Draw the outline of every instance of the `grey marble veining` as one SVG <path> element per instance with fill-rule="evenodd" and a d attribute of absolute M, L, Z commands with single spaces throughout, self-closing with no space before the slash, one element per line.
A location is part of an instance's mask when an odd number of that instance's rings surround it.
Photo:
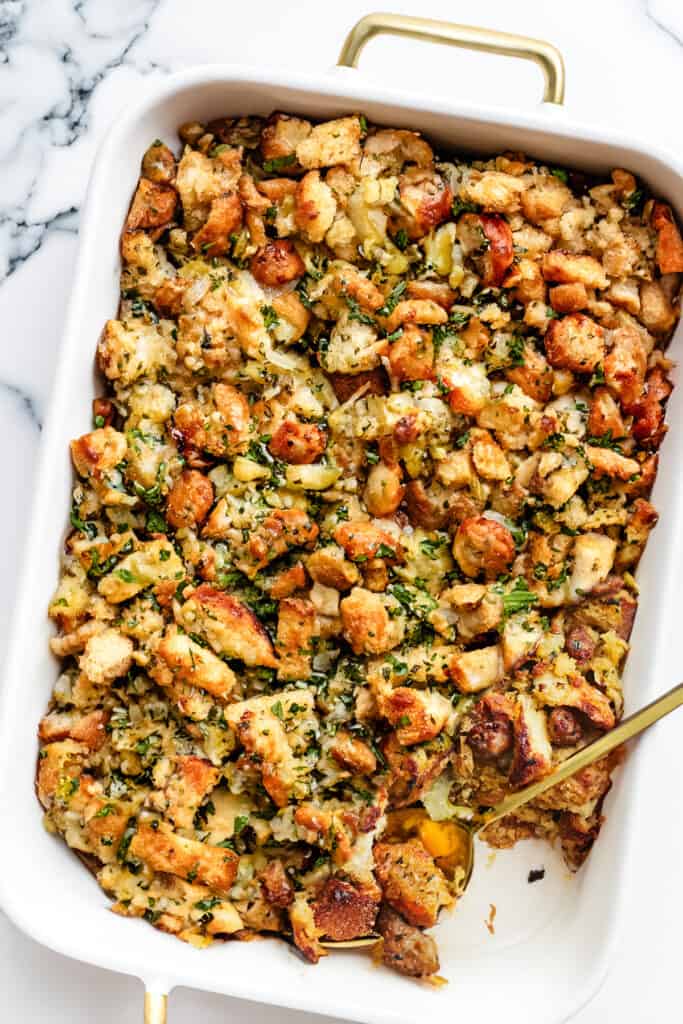
<path fill-rule="evenodd" d="M 683 4 L 678 0 L 645 0 L 645 10 L 651 21 L 676 43 L 683 47 Z"/>
<path fill-rule="evenodd" d="M 10 0 L 0 7 L 0 36 L 3 52 L 0 68 L 0 180 L 4 183 L 0 200 L 0 280 L 14 272 L 38 249 L 48 231 L 77 231 L 78 213 L 87 178 L 79 151 L 92 150 L 91 111 L 102 83 L 115 72 L 130 68 L 141 74 L 165 70 L 158 62 L 140 59 L 135 52 L 162 0 L 123 0 L 115 3 L 92 0 L 33 2 Z"/>

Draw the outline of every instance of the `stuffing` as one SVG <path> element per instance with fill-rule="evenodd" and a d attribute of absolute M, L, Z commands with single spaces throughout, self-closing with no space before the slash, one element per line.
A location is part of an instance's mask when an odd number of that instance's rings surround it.
<path fill-rule="evenodd" d="M 170 525 L 178 530 L 184 527 L 195 529 L 201 526 L 206 518 L 214 500 L 214 488 L 208 477 L 196 470 L 184 470 L 175 482 L 168 495 L 166 510 L 166 517 Z"/>
<path fill-rule="evenodd" d="M 280 239 L 275 241 L 268 242 L 252 259 L 250 263 L 250 269 L 253 276 L 260 284 L 269 287 L 277 287 L 288 283 L 302 276 L 305 269 L 303 262 L 292 242 L 287 239 Z"/>
<path fill-rule="evenodd" d="M 471 693 L 486 689 L 501 681 L 504 676 L 504 667 L 501 647 L 497 644 L 489 647 L 480 648 L 456 655 L 450 665 L 450 674 L 457 688 L 464 693 Z"/>
<path fill-rule="evenodd" d="M 131 667 L 134 648 L 132 641 L 114 628 L 108 628 L 92 636 L 87 640 L 83 653 L 79 659 L 79 667 L 89 680 L 96 684 L 106 684 L 126 674 Z"/>
<path fill-rule="evenodd" d="M 235 878 L 239 859 L 233 851 L 225 848 L 212 847 L 169 831 L 162 827 L 156 829 L 150 824 L 140 824 L 128 845 L 130 853 L 149 865 L 155 871 L 164 872 L 199 881 L 215 892 L 227 895 Z"/>
<path fill-rule="evenodd" d="M 164 791 L 165 803 L 165 813 L 177 828 L 190 829 L 199 806 L 216 785 L 219 779 L 219 771 L 208 761 L 193 755 L 185 755 L 178 758 L 174 767 L 174 772 Z"/>
<path fill-rule="evenodd" d="M 450 902 L 445 877 L 419 839 L 411 839 L 405 842 L 376 844 L 374 853 L 377 875 L 385 901 L 412 925 L 430 928 L 436 921 L 440 908 Z"/>
<path fill-rule="evenodd" d="M 218 383 L 213 386 L 210 400 L 205 405 L 192 401 L 181 404 L 174 414 L 175 428 L 182 438 L 183 448 L 188 447 L 205 451 L 214 456 L 227 456 L 240 454 L 248 448 L 251 434 L 251 423 L 249 405 L 244 395 L 230 384 Z"/>
<path fill-rule="evenodd" d="M 454 814 L 472 816 L 538 779 L 620 720 L 624 704 L 620 680 L 638 607 L 633 574 L 659 516 L 651 502 L 672 386 L 666 345 L 679 317 L 683 246 L 672 208 L 623 168 L 596 180 L 513 153 L 473 159 L 439 151 L 413 130 L 371 125 L 360 111 L 320 121 L 281 112 L 180 125 L 181 153 L 157 139 L 146 150 L 121 239 L 120 305 L 96 344 L 101 392 L 83 413 L 93 426 L 71 442 L 74 479 L 58 584 L 49 605 L 50 649 L 60 662 L 51 699 L 38 724 L 37 789 L 48 829 L 84 857 L 118 915 L 140 919 L 195 946 L 272 934 L 288 937 L 311 964 L 332 944 L 380 933 L 382 962 L 410 978 L 433 978 L 439 964 L 435 941 L 425 933 L 462 893 L 464 863 Z M 502 849 L 529 837 L 557 843 L 569 868 L 578 868 L 598 836 L 615 758 L 607 758 L 483 831 L 482 840 Z"/>
<path fill-rule="evenodd" d="M 466 201 L 476 203 L 488 212 L 506 214 L 512 214 L 518 212 L 520 208 L 521 197 L 528 186 L 525 182 L 511 175 L 497 171 L 485 171 L 481 174 L 473 173 L 460 191 L 460 197 Z"/>
<path fill-rule="evenodd" d="M 312 169 L 350 163 L 360 156 L 360 120 L 355 117 L 347 117 L 316 125 L 312 129 L 296 146 L 296 158 L 303 168 Z"/>
<path fill-rule="evenodd" d="M 295 216 L 298 228 L 309 241 L 314 243 L 321 242 L 334 221 L 337 207 L 332 189 L 321 178 L 319 171 L 315 170 L 307 172 L 297 185 Z"/>
<path fill-rule="evenodd" d="M 386 693 L 381 692 L 378 696 L 378 708 L 396 730 L 396 737 L 401 746 L 407 747 L 433 739 L 441 733 L 451 713 L 451 706 L 449 701 L 437 692 L 426 690 L 417 691 L 407 687 L 399 686 Z"/>
<path fill-rule="evenodd" d="M 592 256 L 576 254 L 559 250 L 553 250 L 542 257 L 541 265 L 543 277 L 547 281 L 565 283 L 576 283 L 583 284 L 585 288 L 594 288 L 603 289 L 607 287 L 608 280 L 600 263 Z"/>
<path fill-rule="evenodd" d="M 157 588 L 172 584 L 173 590 L 185 576 L 185 570 L 183 562 L 174 548 L 167 539 L 148 541 L 140 544 L 138 548 L 117 562 L 113 570 L 102 577 L 98 585 L 98 591 L 109 603 L 117 605 L 128 600 L 150 586 Z"/>
<path fill-rule="evenodd" d="M 657 234 L 656 261 L 662 274 L 678 273 L 683 272 L 683 240 L 675 221 L 670 207 L 664 203 L 654 202 L 652 214 L 652 225 Z"/>
<path fill-rule="evenodd" d="M 212 201 L 207 219 L 199 231 L 195 233 L 192 239 L 192 248 L 208 257 L 214 257 L 223 255 L 231 249 L 234 240 L 234 236 L 242 226 L 243 216 L 243 209 L 241 200 L 237 192 L 230 192 L 216 198 Z"/>
<path fill-rule="evenodd" d="M 396 616 L 399 606 L 395 599 L 374 593 L 357 585 L 340 603 L 340 610 L 345 637 L 355 654 L 378 654 L 392 649 L 402 642 L 405 626 L 403 619 Z"/>
<path fill-rule="evenodd" d="M 152 229 L 154 234 L 158 235 L 173 219 L 178 197 L 174 188 L 164 183 L 155 182 L 143 177 L 139 181 L 126 221 L 125 230 L 131 232 L 141 229 L 146 230 Z"/>
<path fill-rule="evenodd" d="M 179 621 L 187 629 L 202 636 L 218 654 L 241 660 L 247 665 L 258 665 L 275 668 L 278 664 L 269 635 L 255 614 L 239 599 L 208 584 L 201 584 L 179 610 Z"/>
<path fill-rule="evenodd" d="M 571 313 L 563 318 L 552 320 L 544 339 L 546 354 L 551 365 L 555 367 L 568 369 L 577 373 L 591 373 L 602 362 L 604 354 L 603 330 L 594 320 L 580 313 Z"/>
<path fill-rule="evenodd" d="M 379 337 L 374 327 L 369 324 L 352 320 L 348 314 L 343 314 L 336 323 L 324 348 L 319 349 L 319 356 L 321 364 L 327 373 L 358 374 L 367 372 L 380 364 L 381 357 L 387 350 L 387 341 Z"/>
<path fill-rule="evenodd" d="M 552 752 L 545 715 L 537 706 L 533 698 L 525 694 L 519 694 L 516 700 L 513 719 L 514 737 L 513 759 L 510 774 L 510 782 L 513 787 L 522 787 L 547 775 L 552 768 Z"/>
<path fill-rule="evenodd" d="M 315 923 L 322 931 L 325 937 L 337 941 L 343 941 L 366 935 L 372 932 L 377 912 L 377 902 L 349 883 L 337 878 L 329 878 L 313 905 Z"/>
<path fill-rule="evenodd" d="M 276 649 L 279 659 L 278 678 L 285 681 L 308 678 L 311 672 L 313 645 L 313 640 L 317 633 L 316 624 L 316 610 L 312 602 L 301 598 L 288 597 L 281 600 L 279 605 L 276 644 Z"/>
<path fill-rule="evenodd" d="M 173 689 L 179 683 L 200 689 L 219 699 L 226 700 L 236 684 L 236 677 L 231 668 L 208 648 L 201 645 L 189 635 L 175 627 L 170 627 L 166 632 L 157 649 L 156 663 L 150 668 L 150 674 L 160 686 Z"/>

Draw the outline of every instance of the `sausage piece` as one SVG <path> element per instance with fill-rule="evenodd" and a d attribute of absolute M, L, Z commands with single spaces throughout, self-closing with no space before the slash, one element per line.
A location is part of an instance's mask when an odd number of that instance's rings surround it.
<path fill-rule="evenodd" d="M 436 943 L 433 938 L 414 926 L 409 924 L 396 912 L 384 903 L 377 918 L 376 928 L 383 937 L 382 959 L 384 964 L 403 974 L 413 977 L 427 977 L 436 973 L 440 966 Z"/>

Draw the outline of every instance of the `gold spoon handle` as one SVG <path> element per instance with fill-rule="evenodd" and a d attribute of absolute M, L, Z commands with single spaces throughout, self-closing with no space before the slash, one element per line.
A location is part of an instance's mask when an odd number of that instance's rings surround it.
<path fill-rule="evenodd" d="M 683 684 L 679 684 L 659 698 L 622 721 L 618 726 L 565 760 L 548 776 L 507 797 L 484 815 L 476 831 L 511 813 L 539 796 L 551 788 L 612 751 L 623 743 L 639 734 L 663 717 L 669 714 L 683 703 Z"/>

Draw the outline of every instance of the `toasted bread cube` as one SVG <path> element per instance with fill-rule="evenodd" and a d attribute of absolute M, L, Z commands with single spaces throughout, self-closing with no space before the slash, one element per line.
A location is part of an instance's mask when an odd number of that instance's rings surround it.
<path fill-rule="evenodd" d="M 175 482 L 169 493 L 167 501 L 166 517 L 170 525 L 176 529 L 187 528 L 196 529 L 205 521 L 214 499 L 214 493 L 213 486 L 209 478 L 197 470 L 185 469 Z"/>
<path fill-rule="evenodd" d="M 177 682 L 196 687 L 221 700 L 226 700 L 237 682 L 235 676 L 231 668 L 208 648 L 202 646 L 185 633 L 179 631 L 177 627 L 171 626 L 167 630 L 157 650 L 157 663 L 150 668 L 150 673 L 158 684 L 165 687 L 171 687 Z"/>
<path fill-rule="evenodd" d="M 260 148 L 264 161 L 276 164 L 278 173 L 287 174 L 300 169 L 296 159 L 296 147 L 311 134 L 312 126 L 309 121 L 278 112 L 271 115 L 263 129 L 260 142 Z"/>
<path fill-rule="evenodd" d="M 270 797 L 278 807 L 286 806 L 294 787 L 301 777 L 300 763 L 294 755 L 283 723 L 301 715 L 309 719 L 314 709 L 314 696 L 310 690 L 293 690 L 276 696 L 272 694 L 235 703 L 226 708 L 226 720 L 247 752 L 256 755 L 257 763 L 261 765 L 263 784 Z"/>
<path fill-rule="evenodd" d="M 115 628 L 108 628 L 97 634 L 90 637 L 86 642 L 84 651 L 79 660 L 79 667 L 91 682 L 98 684 L 106 684 L 126 674 L 131 666 L 134 646 L 130 638 L 124 635 Z"/>
<path fill-rule="evenodd" d="M 640 290 L 640 301 L 641 305 L 640 318 L 648 330 L 655 334 L 668 334 L 676 323 L 677 317 L 677 312 L 659 280 L 642 282 Z"/>
<path fill-rule="evenodd" d="M 636 327 L 626 326 L 614 330 L 612 337 L 612 347 L 605 359 L 604 368 L 605 379 L 610 388 L 617 394 L 625 411 L 629 412 L 642 396 L 647 366 L 647 351 L 645 343 Z"/>
<path fill-rule="evenodd" d="M 612 569 L 617 547 L 616 541 L 604 534 L 593 532 L 588 532 L 578 536 L 574 544 L 572 573 L 569 583 L 568 599 L 572 602 L 580 600 L 582 596 L 589 593 L 596 585 L 607 577 Z"/>
<path fill-rule="evenodd" d="M 550 289 L 549 293 L 550 303 L 554 311 L 562 313 L 579 312 L 587 307 L 589 300 L 586 286 L 580 282 L 560 284 Z"/>
<path fill-rule="evenodd" d="M 569 188 L 553 175 L 548 175 L 544 177 L 536 177 L 533 186 L 524 191 L 521 197 L 522 210 L 526 219 L 535 224 L 541 224 L 546 221 L 557 219 L 561 216 L 572 199 L 572 194 Z"/>
<path fill-rule="evenodd" d="M 179 406 L 174 415 L 174 423 L 187 445 L 204 450 L 218 457 L 233 456 L 244 452 L 248 447 L 251 435 L 251 416 L 248 402 L 244 394 L 231 385 L 220 383 L 213 385 L 212 396 L 212 406 L 201 405 L 194 401 L 185 402 Z"/>
<path fill-rule="evenodd" d="M 453 658 L 450 664 L 450 673 L 457 688 L 464 693 L 475 693 L 492 686 L 502 680 L 504 676 L 504 669 L 501 645 L 497 644 L 491 646 L 457 654 Z"/>
<path fill-rule="evenodd" d="M 640 464 L 635 460 L 624 456 L 610 449 L 586 445 L 585 454 L 596 475 L 600 476 L 604 475 L 616 477 L 618 479 L 626 481 L 637 475 L 640 469 Z"/>
<path fill-rule="evenodd" d="M 181 623 L 190 632 L 195 632 L 207 640 L 216 653 L 241 660 L 249 666 L 277 667 L 278 663 L 268 634 L 261 622 L 247 606 L 237 598 L 208 584 L 202 584 L 183 605 L 180 614 Z"/>
<path fill-rule="evenodd" d="M 548 733 L 546 716 L 537 706 L 533 698 L 525 694 L 519 694 L 516 701 L 514 715 L 514 747 L 513 760 L 510 773 L 510 783 L 515 787 L 522 787 L 545 776 L 552 769 L 552 749 Z"/>
<path fill-rule="evenodd" d="M 334 220 L 337 207 L 333 191 L 321 178 L 319 170 L 311 170 L 297 184 L 295 215 L 297 225 L 304 236 L 314 243 L 321 243 Z"/>
<path fill-rule="evenodd" d="M 349 595 L 340 602 L 340 609 L 344 630 L 344 635 L 356 654 L 378 654 L 392 649 L 400 644 L 403 638 L 405 627 L 403 617 L 391 617 L 389 611 L 398 610 L 398 603 L 392 598 L 372 592 L 361 587 L 354 587 Z"/>
<path fill-rule="evenodd" d="M 155 182 L 143 177 L 139 181 L 126 221 L 125 231 L 135 231 L 139 229 L 154 229 L 155 237 L 169 224 L 173 217 L 178 199 L 175 189 L 167 184 Z"/>
<path fill-rule="evenodd" d="M 81 774 L 84 760 L 88 753 L 88 747 L 71 739 L 49 743 L 41 749 L 38 763 L 37 784 L 38 795 L 42 805 L 47 808 L 54 798 L 67 799 L 79 789 L 78 780 Z"/>
<path fill-rule="evenodd" d="M 587 288 L 605 289 L 608 285 L 609 281 L 601 264 L 594 257 L 561 250 L 552 250 L 542 256 L 542 272 L 545 280 L 563 283 L 581 283 Z"/>
<path fill-rule="evenodd" d="M 330 747 L 330 752 L 333 758 L 344 768 L 355 774 L 370 775 L 375 772 L 377 765 L 377 758 L 373 752 L 367 744 L 346 730 L 341 729 L 336 732 Z"/>
<path fill-rule="evenodd" d="M 526 182 L 506 173 L 495 171 L 486 171 L 477 176 L 473 175 L 461 189 L 460 194 L 464 199 L 482 206 L 487 212 L 504 213 L 515 213 L 519 211 L 521 196 L 528 186 Z"/>
<path fill-rule="evenodd" d="M 64 712 L 54 711 L 45 716 L 41 721 L 39 727 L 39 737 L 43 743 L 50 743 L 60 740 L 71 739 L 86 746 L 91 751 L 99 749 L 106 740 L 106 726 L 110 716 L 109 711 L 98 709 L 83 715 L 73 712 Z"/>
<path fill-rule="evenodd" d="M 296 145 L 296 156 L 299 163 L 303 168 L 312 169 L 350 163 L 360 156 L 360 120 L 356 117 L 347 117 L 329 121 L 314 126 L 310 133 Z"/>
<path fill-rule="evenodd" d="M 174 773 L 164 791 L 167 806 L 165 812 L 177 828 L 192 828 L 194 815 L 205 798 L 216 785 L 219 779 L 219 771 L 208 761 L 194 755 L 184 755 L 177 758 L 174 768 Z"/>
<path fill-rule="evenodd" d="M 683 272 L 683 240 L 675 221 L 670 206 L 660 202 L 654 202 L 652 217 L 652 225 L 657 232 L 656 260 L 662 274 L 677 273 Z"/>
<path fill-rule="evenodd" d="M 315 922 L 328 938 L 338 942 L 364 936 L 372 932 L 379 904 L 373 897 L 347 882 L 337 878 L 329 878 L 313 904 Z"/>
<path fill-rule="evenodd" d="M 504 668 L 505 672 L 509 672 L 532 656 L 539 642 L 543 636 L 543 629 L 540 621 L 532 616 L 527 611 L 509 617 L 503 626 L 501 642 Z"/>
<path fill-rule="evenodd" d="M 124 387 L 129 386 L 140 378 L 157 379 L 160 373 L 172 371 L 175 365 L 176 357 L 170 336 L 160 331 L 159 325 L 149 324 L 139 319 L 124 321 L 112 320 L 107 321 L 97 351 L 99 367 L 107 378 Z"/>
<path fill-rule="evenodd" d="M 210 846 L 204 843 L 182 837 L 160 825 L 156 830 L 149 823 L 140 823 L 130 843 L 130 853 L 149 865 L 155 871 L 173 874 L 191 881 L 195 878 L 213 891 L 227 895 L 236 877 L 239 858 L 232 850 Z"/>
<path fill-rule="evenodd" d="M 107 473 L 113 470 L 125 458 L 127 451 L 127 443 L 125 435 L 111 427 L 103 427 L 90 432 L 71 442 L 71 453 L 73 462 L 78 474 L 97 483 L 106 481 Z"/>
<path fill-rule="evenodd" d="M 316 621 L 316 611 L 311 601 L 301 598 L 285 598 L 279 603 L 276 646 L 279 658 L 278 679 L 285 680 L 306 679 L 310 676 L 312 665 L 313 639 L 317 632 Z"/>
<path fill-rule="evenodd" d="M 345 558 L 344 550 L 336 545 L 327 545 L 312 553 L 305 562 L 309 574 L 316 583 L 341 591 L 347 590 L 360 581 L 360 573 L 357 567 L 350 561 Z"/>
<path fill-rule="evenodd" d="M 441 908 L 452 903 L 445 877 L 419 839 L 411 839 L 400 843 L 377 843 L 374 850 L 376 876 L 382 889 L 383 898 L 410 923 L 420 927 L 431 927 L 435 924 Z"/>
<path fill-rule="evenodd" d="M 548 359 L 552 366 L 568 369 L 578 373 L 592 373 L 604 358 L 604 349 L 603 330 L 594 320 L 580 313 L 572 313 L 563 318 L 552 321 L 545 335 L 545 346 Z"/>
<path fill-rule="evenodd" d="M 241 228 L 243 220 L 243 209 L 241 200 L 237 192 L 233 191 L 219 196 L 212 201 L 208 217 L 200 230 L 196 232 L 192 239 L 192 249 L 208 257 L 215 257 L 224 255 L 230 251 L 235 233 Z"/>
<path fill-rule="evenodd" d="M 433 739 L 442 731 L 448 720 L 452 709 L 450 702 L 438 692 L 429 690 L 415 690 L 409 687 L 400 686 L 380 695 L 378 702 L 381 712 L 396 729 L 396 736 L 401 746 L 409 746 Z"/>

